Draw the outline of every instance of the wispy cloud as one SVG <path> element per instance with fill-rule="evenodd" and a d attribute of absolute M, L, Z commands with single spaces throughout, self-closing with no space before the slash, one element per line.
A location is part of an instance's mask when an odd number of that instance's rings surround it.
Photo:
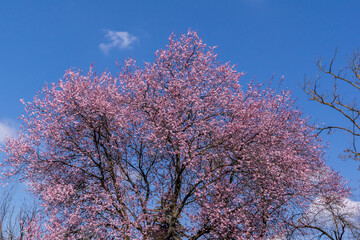
<path fill-rule="evenodd" d="M 109 40 L 109 42 L 107 43 L 100 43 L 99 48 L 107 55 L 109 51 L 114 48 L 123 49 L 127 49 L 131 48 L 134 43 L 138 40 L 137 37 L 136 37 L 128 32 L 114 31 L 108 30 L 105 35 L 105 38 Z"/>
<path fill-rule="evenodd" d="M 0 120 L 0 144 L 4 144 L 6 137 L 14 136 L 16 134 L 16 130 L 15 125 L 13 122 L 4 120 Z"/>

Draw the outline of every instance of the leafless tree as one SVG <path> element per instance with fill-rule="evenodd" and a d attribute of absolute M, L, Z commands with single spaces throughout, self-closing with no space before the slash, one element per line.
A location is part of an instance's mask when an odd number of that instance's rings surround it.
<path fill-rule="evenodd" d="M 356 98 L 360 92 L 360 50 L 355 50 L 351 57 L 347 58 L 347 63 L 344 69 L 335 68 L 335 62 L 336 54 L 327 65 L 320 59 L 316 63 L 320 73 L 320 76 L 314 80 L 306 80 L 304 84 L 303 88 L 310 98 L 310 99 L 330 108 L 339 114 L 339 117 L 345 118 L 344 125 L 337 124 L 318 127 L 319 133 L 327 130 L 329 134 L 333 130 L 340 130 L 349 134 L 352 139 L 352 144 L 345 151 L 344 157 L 348 158 L 352 158 L 356 160 L 360 160 L 360 151 L 357 140 L 360 136 L 360 104 L 358 104 Z M 328 86 L 332 86 L 332 91 L 327 91 L 320 87 L 320 79 L 323 80 L 325 75 L 326 82 L 321 82 Z"/>
<path fill-rule="evenodd" d="M 24 240 L 24 232 L 26 228 L 27 224 L 29 224 L 34 218 L 37 212 L 35 204 L 30 205 L 24 204 L 20 207 L 16 207 L 13 196 L 14 196 L 14 187 L 9 189 L 4 189 L 1 191 L 0 204 L 0 240 Z"/>
<path fill-rule="evenodd" d="M 308 210 L 300 215 L 296 216 L 297 219 L 296 224 L 292 223 L 289 224 L 289 232 L 285 239 L 319 239 L 342 240 L 360 240 L 360 203 L 352 201 L 348 199 L 340 198 L 335 198 L 328 196 L 316 199 L 311 205 Z"/>

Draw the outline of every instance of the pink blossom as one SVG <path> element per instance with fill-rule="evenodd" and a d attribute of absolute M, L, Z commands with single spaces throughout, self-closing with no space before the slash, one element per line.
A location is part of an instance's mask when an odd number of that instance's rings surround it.
<path fill-rule="evenodd" d="M 242 75 L 232 65 L 218 63 L 213 48 L 206 46 L 194 31 L 177 39 L 172 35 L 166 49 L 157 51 L 154 63 L 146 63 L 143 68 L 138 67 L 133 59 L 126 61 L 119 75 L 115 77 L 108 73 L 97 75 L 92 68 L 86 73 L 70 69 L 59 82 L 45 86 L 32 102 L 27 103 L 21 132 L 17 138 L 10 139 L 6 146 L 5 175 L 7 179 L 19 174 L 22 180 L 29 182 L 30 190 L 42 201 L 46 216 L 40 221 L 42 231 L 38 238 L 55 239 L 263 239 L 281 235 L 288 221 L 296 212 L 308 207 L 313 200 L 324 194 L 336 194 L 344 196 L 348 193 L 341 178 L 325 165 L 321 145 L 300 112 L 294 107 L 289 92 L 277 92 L 251 84 L 240 85 Z"/>

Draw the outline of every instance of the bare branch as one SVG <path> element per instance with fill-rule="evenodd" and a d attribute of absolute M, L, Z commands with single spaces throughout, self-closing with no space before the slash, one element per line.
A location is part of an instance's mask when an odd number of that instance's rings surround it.
<path fill-rule="evenodd" d="M 310 100 L 315 101 L 333 110 L 339 114 L 339 116 L 345 118 L 350 125 L 329 125 L 322 127 L 316 127 L 319 134 L 325 130 L 329 133 L 333 130 L 339 130 L 350 134 L 352 138 L 351 150 L 347 150 L 355 160 L 359 155 L 357 148 L 357 139 L 360 135 L 360 123 L 359 119 L 360 113 L 360 109 L 356 103 L 355 98 L 338 91 L 342 89 L 342 87 L 350 87 L 350 90 L 357 92 L 360 88 L 360 53 L 359 50 L 353 52 L 352 58 L 347 59 L 347 65 L 344 69 L 340 69 L 337 73 L 334 69 L 334 64 L 337 52 L 336 51 L 328 66 L 322 64 L 321 59 L 316 62 L 316 64 L 321 74 L 331 78 L 333 82 L 333 88 L 331 92 L 325 90 L 321 90 L 319 86 L 319 77 L 313 81 L 309 80 L 304 82 L 303 89 L 308 95 Z M 347 84 L 345 86 L 339 85 L 340 82 Z"/>

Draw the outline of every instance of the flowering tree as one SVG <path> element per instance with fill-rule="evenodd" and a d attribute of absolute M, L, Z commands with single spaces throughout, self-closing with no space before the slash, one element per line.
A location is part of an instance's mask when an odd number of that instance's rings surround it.
<path fill-rule="evenodd" d="M 324 165 L 321 147 L 298 110 L 294 108 L 288 92 L 278 93 L 250 84 L 243 91 L 239 83 L 240 74 L 229 64 L 219 64 L 212 48 L 207 47 L 193 31 L 176 40 L 172 35 L 166 50 L 157 51 L 154 63 L 146 63 L 143 68 L 138 68 L 133 60 L 126 61 L 121 73 L 115 78 L 107 72 L 97 76 L 91 68 L 87 75 L 70 69 L 58 83 L 47 86 L 35 97 L 33 102 L 25 103 L 27 114 L 22 117 L 23 125 L 18 137 L 8 140 L 5 151 L 7 156 L 4 165 L 7 180 L 19 174 L 22 180 L 27 181 L 31 190 L 42 202 L 46 214 L 38 220 L 41 227 L 31 226 L 31 235 L 47 239 L 257 239 L 276 237 L 287 229 L 285 225 L 294 212 L 304 210 L 316 197 L 325 194 L 344 196 L 348 193 L 339 176 Z"/>

